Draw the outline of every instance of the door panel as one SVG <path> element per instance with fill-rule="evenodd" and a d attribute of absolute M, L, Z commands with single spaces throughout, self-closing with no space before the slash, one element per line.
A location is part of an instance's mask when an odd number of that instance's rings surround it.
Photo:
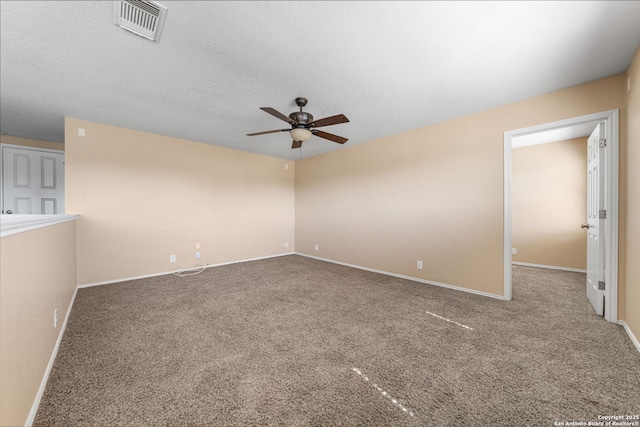
<path fill-rule="evenodd" d="M 56 158 L 49 156 L 41 156 L 41 189 L 56 189 L 57 185 L 56 180 Z"/>
<path fill-rule="evenodd" d="M 14 206 L 12 210 L 12 214 L 32 214 L 32 201 L 30 197 L 14 197 Z"/>
<path fill-rule="evenodd" d="M 44 214 L 55 214 L 57 211 L 57 200 L 54 198 L 42 198 L 41 201 L 41 213 Z"/>
<path fill-rule="evenodd" d="M 26 154 L 14 153 L 10 153 L 13 155 L 9 159 L 13 167 L 10 173 L 13 177 L 14 183 L 14 188 L 31 188 L 31 176 L 32 178 L 31 169 L 31 159 L 30 155 Z"/>

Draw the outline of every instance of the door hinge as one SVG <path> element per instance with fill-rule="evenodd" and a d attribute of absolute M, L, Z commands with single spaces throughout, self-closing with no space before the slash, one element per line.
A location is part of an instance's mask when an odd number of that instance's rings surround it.
<path fill-rule="evenodd" d="M 599 219 L 606 219 L 606 210 L 599 210 Z"/>
<path fill-rule="evenodd" d="M 601 138 L 600 140 L 599 138 L 599 147 L 601 148 L 605 148 L 606 146 L 606 140 L 605 138 Z"/>
<path fill-rule="evenodd" d="M 598 290 L 603 290 L 604 292 L 605 288 L 605 282 L 603 281 L 598 281 Z"/>

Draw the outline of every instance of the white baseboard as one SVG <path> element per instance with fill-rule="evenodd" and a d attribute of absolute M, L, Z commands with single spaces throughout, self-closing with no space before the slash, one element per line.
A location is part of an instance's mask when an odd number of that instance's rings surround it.
<path fill-rule="evenodd" d="M 638 351 L 640 352 L 640 341 L 635 337 L 633 333 L 629 327 L 624 321 L 618 319 L 618 323 L 622 325 L 633 343 Z"/>
<path fill-rule="evenodd" d="M 588 272 L 584 269 L 580 269 L 564 267 L 556 266 L 544 265 L 528 263 L 518 262 L 512 262 L 513 265 L 525 266 L 532 267 L 548 269 L 567 271 L 574 272 L 585 273 Z"/>
<path fill-rule="evenodd" d="M 203 268 L 208 268 L 247 262 L 279 257 L 283 256 L 294 255 L 294 252 L 280 254 L 267 256 L 233 261 L 223 263 L 215 264 L 192 265 L 187 267 L 175 270 L 146 275 L 123 278 L 111 280 L 78 285 L 78 288 L 84 288 L 103 285 L 148 278 L 162 276 L 186 271 L 197 270 Z"/>
<path fill-rule="evenodd" d="M 67 324 L 77 293 L 77 289 L 76 287 L 70 302 L 63 322 L 60 329 L 57 340 L 51 355 L 47 366 L 36 395 L 29 414 L 25 424 L 25 426 L 30 427 L 33 423 L 48 381 L 49 376 L 55 361 Z"/>
<path fill-rule="evenodd" d="M 426 280 L 414 277 L 402 275 L 390 272 L 370 268 L 352 264 L 345 263 L 329 259 L 314 256 L 302 253 L 295 253 L 298 255 L 310 258 L 345 266 L 363 270 L 386 275 L 408 280 L 422 283 L 470 293 L 493 298 L 504 300 L 504 296 L 489 293 L 456 286 L 433 281 Z"/>
<path fill-rule="evenodd" d="M 89 287 L 98 286 L 129 281 L 141 279 L 162 276 L 174 273 L 171 271 L 166 271 L 168 272 L 163 272 L 145 275 L 116 279 L 98 282 L 89 283 L 85 284 L 78 285 L 77 288 L 85 288 Z"/>

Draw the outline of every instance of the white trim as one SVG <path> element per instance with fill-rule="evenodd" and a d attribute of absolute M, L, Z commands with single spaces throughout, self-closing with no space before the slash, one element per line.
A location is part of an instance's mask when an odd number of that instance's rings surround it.
<path fill-rule="evenodd" d="M 505 301 L 512 301 L 512 241 L 511 237 L 512 221 L 512 204 L 511 200 L 512 186 L 512 150 L 511 135 L 507 140 L 507 133 L 505 133 L 504 140 L 504 176 L 503 180 L 504 184 L 503 202 L 504 206 L 503 218 L 504 226 L 504 243 L 503 247 L 504 269 L 504 288 L 503 292 Z"/>
<path fill-rule="evenodd" d="M 94 282 L 85 284 L 78 285 L 77 288 L 86 288 L 95 286 L 99 286 L 117 283 L 128 281 L 132 281 L 142 279 L 155 277 L 169 275 L 176 271 L 166 271 L 168 272 L 163 272 L 145 275 L 128 277 L 98 282 Z M 205 267 L 209 267 L 207 264 Z"/>
<path fill-rule="evenodd" d="M 605 319 L 611 322 L 617 322 L 618 304 L 618 245 L 619 185 L 618 181 L 619 165 L 619 109 L 615 109 L 606 111 L 510 131 L 504 132 L 504 233 L 503 251 L 504 263 L 504 299 L 510 300 L 512 296 L 511 266 L 512 262 L 511 248 L 512 248 L 511 220 L 512 142 L 513 138 L 538 132 L 570 126 L 593 121 L 605 121 L 607 147 L 611 149 L 607 151 L 606 160 L 605 205 L 607 212 L 605 248 L 606 265 L 605 274 L 606 289 L 605 294 Z"/>
<path fill-rule="evenodd" d="M 0 215 L 0 237 L 3 237 L 57 224 L 64 222 L 76 220 L 79 218 L 79 215 L 69 214 L 57 214 L 53 215 Z"/>
<path fill-rule="evenodd" d="M 30 427 L 33 423 L 48 381 L 50 373 L 56 358 L 67 324 L 77 293 L 77 288 L 76 286 L 67 310 L 64 321 L 61 327 L 53 350 L 33 403 L 27 419 L 25 423 L 25 427 Z"/>
<path fill-rule="evenodd" d="M 19 149 L 33 151 L 37 151 L 53 153 L 65 154 L 64 150 L 44 148 L 37 147 L 33 146 L 13 144 L 7 143 L 1 143 L 0 148 L 5 148 Z"/>
<path fill-rule="evenodd" d="M 515 265 L 540 268 L 547 269 L 567 271 L 574 272 L 585 273 L 588 272 L 584 269 L 571 268 L 558 266 L 544 265 L 528 263 L 520 262 L 515 262 L 515 261 L 511 263 Z"/>
<path fill-rule="evenodd" d="M 612 322 L 617 322 L 618 318 L 618 248 L 619 230 L 618 226 L 619 216 L 619 121 L 618 110 L 612 110 L 607 121 L 606 132 L 606 140 L 611 142 L 611 149 L 606 157 L 607 181 L 605 184 L 605 206 L 607 210 L 607 215 L 611 220 L 605 221 L 606 229 L 605 249 L 606 262 L 605 281 L 606 285 L 605 296 L 605 318 Z"/>
<path fill-rule="evenodd" d="M 402 275 L 394 273 L 351 264 L 314 256 L 302 253 L 294 253 L 297 255 L 331 263 L 376 273 L 399 278 L 416 282 L 432 285 L 446 288 L 458 291 L 462 291 L 483 296 L 504 300 L 503 296 L 489 293 L 456 286 L 433 281 L 426 280 L 409 276 Z"/>
<path fill-rule="evenodd" d="M 628 325 L 624 321 L 620 320 L 621 321 L 616 322 L 623 326 L 628 335 L 632 342 L 635 346 L 638 351 L 640 352 L 640 341 L 636 338 L 631 330 Z"/>
<path fill-rule="evenodd" d="M 599 122 L 598 120 L 591 122 L 585 122 L 578 125 L 573 125 L 569 127 L 559 128 L 547 131 L 529 134 L 530 135 L 519 136 L 512 141 L 512 148 L 514 149 L 549 143 L 560 141 L 564 141 L 577 138 L 588 137 L 593 131 Z"/>
<path fill-rule="evenodd" d="M 189 268 L 180 269 L 158 273 L 151 274 L 117 279 L 78 285 L 77 288 L 85 288 L 104 285 L 136 280 L 155 277 L 174 274 L 174 273 L 178 272 L 195 270 L 203 268 L 207 269 L 208 268 L 252 261 L 262 260 L 272 258 L 291 255 L 295 255 L 294 251 L 287 253 L 273 255 L 227 262 L 216 264 L 206 264 L 199 266 L 189 266 Z"/>

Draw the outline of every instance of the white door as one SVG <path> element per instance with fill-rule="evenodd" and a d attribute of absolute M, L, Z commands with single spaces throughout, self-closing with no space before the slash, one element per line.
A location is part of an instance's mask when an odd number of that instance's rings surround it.
<path fill-rule="evenodd" d="M 61 214 L 65 213 L 64 202 L 64 153 L 60 151 L 10 147 L 2 146 L 2 214 Z"/>
<path fill-rule="evenodd" d="M 587 280 L 586 287 L 587 295 L 598 315 L 604 315 L 604 288 L 605 266 L 604 241 L 606 237 L 604 233 L 604 223 L 606 215 L 605 206 L 604 188 L 605 142 L 604 122 L 599 124 L 588 139 L 587 223 Z"/>

